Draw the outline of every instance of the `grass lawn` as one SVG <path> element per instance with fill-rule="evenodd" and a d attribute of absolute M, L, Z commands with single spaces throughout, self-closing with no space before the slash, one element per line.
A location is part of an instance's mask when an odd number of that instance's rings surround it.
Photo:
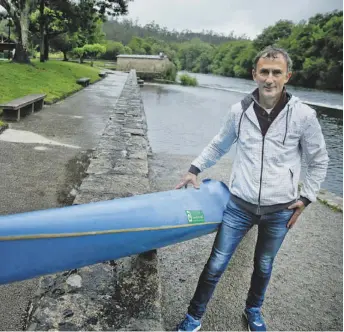
<path fill-rule="evenodd" d="M 93 60 L 93 65 L 96 67 L 100 67 L 98 68 L 105 69 L 116 70 L 116 62 L 108 60 Z M 85 65 L 90 65 L 91 61 L 90 59 L 85 59 L 84 62 Z"/>
<path fill-rule="evenodd" d="M 32 60 L 32 65 L 27 65 L 12 63 L 5 61 L 0 61 L 0 71 L 1 75 L 0 88 L 0 103 L 7 102 L 13 99 L 30 94 L 39 93 L 47 93 L 46 102 L 53 102 L 74 92 L 83 88 L 76 83 L 76 79 L 83 77 L 89 77 L 92 83 L 99 79 L 98 74 L 100 69 L 72 62 L 67 62 L 50 60 L 44 63 L 40 63 L 39 60 Z"/>

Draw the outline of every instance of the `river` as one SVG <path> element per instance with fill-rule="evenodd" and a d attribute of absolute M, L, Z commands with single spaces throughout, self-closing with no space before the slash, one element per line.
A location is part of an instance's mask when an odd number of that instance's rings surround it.
<path fill-rule="evenodd" d="M 148 137 L 154 153 L 165 152 L 173 154 L 190 155 L 190 159 L 198 155 L 218 131 L 230 105 L 241 100 L 245 94 L 252 91 L 255 87 L 255 82 L 249 80 L 216 76 L 207 74 L 190 74 L 198 79 L 199 87 L 186 87 L 178 85 L 152 84 L 148 83 L 141 89 L 148 126 Z M 319 121 L 323 131 L 330 159 L 327 175 L 322 187 L 342 197 L 343 191 L 343 125 L 342 94 L 324 91 L 288 86 L 288 91 L 297 96 L 303 101 L 312 105 L 317 111 Z M 234 145 L 226 157 L 233 159 L 236 150 Z"/>

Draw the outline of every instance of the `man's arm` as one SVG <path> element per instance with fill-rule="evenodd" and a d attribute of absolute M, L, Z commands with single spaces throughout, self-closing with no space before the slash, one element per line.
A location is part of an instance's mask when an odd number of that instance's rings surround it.
<path fill-rule="evenodd" d="M 300 199 L 304 198 L 312 202 L 316 201 L 318 192 L 319 192 L 321 183 L 323 182 L 326 176 L 327 168 L 329 160 L 325 142 L 320 125 L 317 119 L 315 110 L 313 110 L 312 114 L 305 122 L 305 127 L 302 134 L 300 142 L 303 156 L 304 154 L 307 167 L 304 181 L 300 195 Z"/>
<path fill-rule="evenodd" d="M 199 188 L 197 181 L 197 175 L 205 169 L 213 165 L 227 152 L 228 152 L 236 137 L 235 126 L 235 115 L 231 108 L 225 118 L 222 126 L 219 132 L 212 140 L 202 152 L 199 157 L 192 162 L 188 172 L 177 185 L 174 189 L 179 189 L 185 186 L 190 182 L 195 188 Z"/>
<path fill-rule="evenodd" d="M 235 126 L 235 115 L 231 108 L 225 117 L 223 125 L 218 133 L 205 148 L 202 152 L 191 164 L 189 171 L 190 172 L 196 175 L 199 173 L 212 166 L 225 154 L 229 151 L 236 137 Z"/>

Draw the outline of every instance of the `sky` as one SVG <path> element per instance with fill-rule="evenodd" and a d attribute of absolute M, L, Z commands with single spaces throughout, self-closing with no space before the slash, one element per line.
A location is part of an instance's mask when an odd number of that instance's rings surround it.
<path fill-rule="evenodd" d="M 129 4 L 129 14 L 125 17 L 137 20 L 140 25 L 144 25 L 153 21 L 162 27 L 166 27 L 170 30 L 175 29 L 179 31 L 186 29 L 194 31 L 211 30 L 220 33 L 229 34 L 232 30 L 236 36 L 246 34 L 249 38 L 253 38 L 258 34 L 262 32 L 265 27 L 272 25 L 280 19 L 286 19 L 291 20 L 296 23 L 303 19 L 305 20 L 318 13 L 325 13 L 336 9 L 343 10 L 343 0 L 274 0 L 135 0 Z"/>

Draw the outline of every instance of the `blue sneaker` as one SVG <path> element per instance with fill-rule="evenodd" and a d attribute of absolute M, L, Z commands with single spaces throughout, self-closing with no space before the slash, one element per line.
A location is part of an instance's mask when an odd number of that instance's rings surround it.
<path fill-rule="evenodd" d="M 192 317 L 191 315 L 187 314 L 184 320 L 177 326 L 177 331 L 195 331 L 193 332 L 200 330 L 201 326 L 201 324 L 200 320 L 198 320 Z"/>
<path fill-rule="evenodd" d="M 247 321 L 249 331 L 266 331 L 266 326 L 262 316 L 259 308 L 245 308 L 245 309 L 243 314 Z"/>

